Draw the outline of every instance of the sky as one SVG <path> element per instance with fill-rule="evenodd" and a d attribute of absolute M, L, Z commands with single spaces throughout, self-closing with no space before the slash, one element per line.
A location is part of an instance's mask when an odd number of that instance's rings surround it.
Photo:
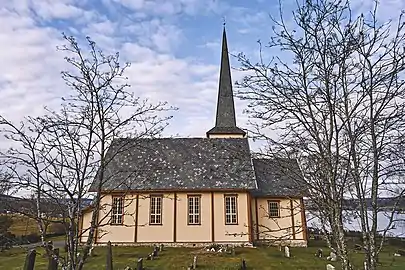
<path fill-rule="evenodd" d="M 22 120 L 24 116 L 35 116 L 43 114 L 44 105 L 57 109 L 67 91 L 66 87 L 60 76 L 60 72 L 66 68 L 63 52 L 57 51 L 56 47 L 64 44 L 62 37 L 62 32 L 82 40 L 88 35 L 107 53 L 120 52 L 121 59 L 132 63 L 126 74 L 131 85 L 130 91 L 143 98 L 149 98 L 151 102 L 166 101 L 171 105 L 180 108 L 174 114 L 169 126 L 164 132 L 164 136 L 205 137 L 205 132 L 214 126 L 218 83 L 222 25 L 225 18 L 229 50 L 232 55 L 242 52 L 254 59 L 258 53 L 257 39 L 265 42 L 270 38 L 272 24 L 268 14 L 276 15 L 278 11 L 278 1 L 274 0 L 123 0 L 0 0 L 0 114 L 15 122 Z M 397 16 L 401 10 L 405 9 L 405 0 L 381 0 L 380 16 L 384 20 Z M 247 104 L 236 99 L 237 122 L 239 127 L 247 128 L 248 115 L 242 113 Z M 368 10 L 372 4 L 371 0 L 352 0 L 352 5 L 355 11 Z M 285 0 L 283 4 L 284 11 L 290 14 L 294 6 L 295 0 Z M 242 78 L 244 73 L 234 70 L 232 76 L 234 81 Z M 238 62 L 231 56 L 231 66 L 238 68 Z"/>

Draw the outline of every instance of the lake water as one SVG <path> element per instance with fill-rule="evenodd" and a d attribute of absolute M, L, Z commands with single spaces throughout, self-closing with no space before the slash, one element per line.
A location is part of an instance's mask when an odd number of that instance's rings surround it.
<path fill-rule="evenodd" d="M 388 230 L 387 236 L 405 237 L 405 214 L 394 214 L 394 218 L 395 222 L 391 225 L 392 228 Z M 345 211 L 345 219 L 344 225 L 346 230 L 359 231 L 361 227 L 360 224 L 360 219 L 356 217 L 355 213 L 352 211 Z M 389 212 L 378 212 L 377 228 L 380 230 L 386 229 L 389 222 Z M 307 219 L 307 227 L 321 228 L 319 219 L 315 217 L 309 212 L 306 213 Z M 368 211 L 369 218 L 372 212 Z M 371 219 L 370 221 L 370 227 L 371 225 Z"/>

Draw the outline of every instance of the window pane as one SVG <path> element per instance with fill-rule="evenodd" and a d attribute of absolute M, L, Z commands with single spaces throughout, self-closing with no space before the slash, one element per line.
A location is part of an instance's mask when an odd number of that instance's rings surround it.
<path fill-rule="evenodd" d="M 280 207 L 279 202 L 271 201 L 269 201 L 269 216 L 272 217 L 278 217 L 280 216 L 279 209 Z"/>
<path fill-rule="evenodd" d="M 200 205 L 199 200 L 200 202 L 200 197 L 198 196 L 188 196 L 188 224 L 200 224 L 200 216 L 199 218 L 200 208 L 199 210 Z"/>
<path fill-rule="evenodd" d="M 235 196 L 226 196 L 225 199 L 225 223 L 228 224 L 237 224 L 237 197 Z"/>
<path fill-rule="evenodd" d="M 153 224 L 161 224 L 162 218 L 161 219 L 162 209 L 162 197 L 160 196 L 150 196 L 150 223 Z"/>
<path fill-rule="evenodd" d="M 111 212 L 112 216 L 111 221 L 113 224 L 122 224 L 123 220 L 124 208 L 124 198 L 122 197 L 113 197 L 112 200 Z"/>

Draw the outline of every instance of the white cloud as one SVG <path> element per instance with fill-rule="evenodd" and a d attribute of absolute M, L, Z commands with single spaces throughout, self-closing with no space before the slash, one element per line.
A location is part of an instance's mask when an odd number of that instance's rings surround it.
<path fill-rule="evenodd" d="M 130 90 L 142 97 L 147 97 L 154 101 L 167 101 L 171 104 L 180 108 L 166 135 L 177 133 L 185 135 L 204 136 L 206 130 L 212 126 L 216 99 L 218 67 L 197 62 L 190 58 L 179 58 L 172 55 L 172 50 L 183 38 L 181 29 L 163 19 L 154 18 L 145 20 L 138 24 L 133 24 L 125 18 L 113 21 L 101 15 L 95 20 L 89 21 L 82 18 L 84 27 L 79 29 L 70 23 L 68 30 L 81 38 L 88 34 L 107 52 L 120 51 L 123 60 L 132 62 L 132 66 L 128 70 L 127 75 L 132 86 Z M 2 9 L 0 3 L 0 24 L 4 26 L 0 34 L 0 58 L 2 62 L 0 69 L 0 93 L 2 97 L 0 114 L 14 121 L 19 121 L 25 116 L 33 116 L 41 114 L 45 105 L 56 109 L 59 105 L 61 96 L 66 94 L 66 87 L 60 76 L 60 71 L 65 70 L 67 66 L 63 59 L 63 53 L 56 50 L 56 46 L 64 44 L 61 38 L 62 30 L 49 24 L 44 25 L 41 20 L 68 18 L 68 14 L 44 12 L 51 11 L 49 7 L 37 12 L 42 14 L 38 20 L 38 15 L 30 12 L 34 4 L 26 0 L 23 6 L 18 0 L 14 6 L 8 5 L 7 9 Z M 62 4 L 74 6 L 74 2 L 67 1 Z M 81 10 L 85 13 L 95 13 L 95 10 Z M 195 119 L 199 119 L 197 125 L 190 125 Z M 47 1 L 41 1 L 42 5 Z"/>

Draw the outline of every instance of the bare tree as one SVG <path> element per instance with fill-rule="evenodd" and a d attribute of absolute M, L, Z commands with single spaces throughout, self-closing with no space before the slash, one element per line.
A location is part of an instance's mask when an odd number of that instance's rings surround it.
<path fill-rule="evenodd" d="M 117 139 L 124 136 L 131 139 L 152 138 L 160 135 L 170 118 L 168 114 L 173 108 L 164 103 L 153 104 L 134 95 L 127 90 L 129 86 L 125 81 L 124 73 L 129 64 L 121 65 L 118 53 L 113 55 L 105 55 L 89 37 L 86 49 L 81 47 L 74 37 L 63 36 L 67 44 L 59 48 L 66 55 L 65 59 L 69 66 L 69 71 L 62 71 L 62 77 L 71 91 L 63 100 L 61 111 L 47 110 L 47 114 L 37 118 L 27 118 L 18 126 L 1 117 L 0 122 L 4 128 L 1 132 L 16 146 L 2 153 L 2 159 L 16 184 L 25 189 L 34 191 L 36 204 L 36 215 L 43 242 L 45 246 L 45 223 L 50 220 L 44 214 L 45 209 L 41 206 L 46 204 L 55 206 L 60 218 L 52 221 L 64 224 L 66 231 L 67 254 L 65 258 L 59 258 L 65 269 L 82 269 L 94 242 L 95 232 L 97 228 L 109 222 L 98 216 L 102 208 L 103 186 L 108 180 L 105 176 L 105 168 L 115 155 L 107 155 L 107 149 Z M 77 223 L 81 217 L 85 199 L 89 198 L 88 193 L 89 186 L 95 179 L 95 194 L 92 198 L 92 215 L 90 228 L 86 232 L 87 240 L 83 248 L 79 248 L 79 240 L 83 233 Z M 125 151 L 127 144 L 120 144 L 120 151 Z M 52 256 L 51 250 L 47 249 L 48 255 Z"/>
<path fill-rule="evenodd" d="M 344 229 L 344 199 L 353 198 L 360 202 L 356 210 L 360 220 L 367 269 L 376 269 L 379 253 L 386 235 L 396 221 L 396 206 L 403 197 L 404 188 L 400 179 L 403 174 L 404 156 L 403 148 L 405 93 L 403 77 L 405 65 L 404 41 L 405 37 L 403 15 L 394 23 L 378 23 L 377 18 L 378 2 L 369 14 L 354 16 L 348 1 L 336 0 L 307 0 L 302 4 L 297 3 L 297 9 L 292 15 L 292 24 L 286 21 L 281 7 L 279 20 L 273 19 L 273 37 L 265 47 L 260 43 L 260 60 L 254 64 L 243 53 L 238 56 L 243 70 L 249 72 L 240 83 L 240 97 L 251 102 L 248 111 L 254 119 L 253 134 L 270 142 L 268 154 L 298 159 L 305 177 L 310 199 L 314 205 L 330 247 L 340 257 L 343 269 L 352 269 Z M 380 196 L 392 196 L 396 202 L 389 214 L 389 224 L 383 228 L 378 227 L 379 200 Z M 264 47 L 271 50 L 281 49 L 281 54 L 265 62 Z"/>
<path fill-rule="evenodd" d="M 0 168 L 0 195 L 7 194 L 12 188 L 11 182 L 10 180 L 11 176 L 7 173 L 3 173 Z"/>

